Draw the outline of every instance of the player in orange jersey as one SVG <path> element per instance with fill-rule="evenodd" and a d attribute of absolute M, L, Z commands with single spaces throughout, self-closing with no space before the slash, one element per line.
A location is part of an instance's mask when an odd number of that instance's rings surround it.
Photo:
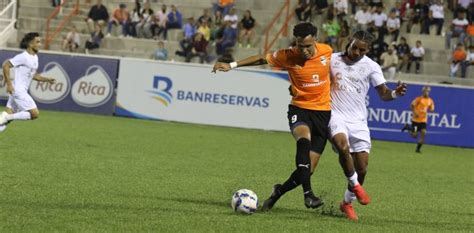
<path fill-rule="evenodd" d="M 263 203 L 263 210 L 270 210 L 280 197 L 285 193 L 301 184 L 304 192 L 304 203 L 307 208 L 317 208 L 323 204 L 322 200 L 313 194 L 310 178 L 312 171 L 325 147 L 328 135 L 328 124 L 331 116 L 330 105 L 330 80 L 329 69 L 332 50 L 327 44 L 316 43 L 317 28 L 310 23 L 301 23 L 294 26 L 293 33 L 296 39 L 296 46 L 288 49 L 282 49 L 270 54 L 252 56 L 232 63 L 216 63 L 212 71 L 228 71 L 237 67 L 268 64 L 286 69 L 289 75 L 293 96 L 288 112 L 288 119 L 291 132 L 296 142 L 296 169 L 285 183 L 275 185 L 271 196 Z"/>
<path fill-rule="evenodd" d="M 434 102 L 429 96 L 431 89 L 428 85 L 422 88 L 422 95 L 415 98 L 412 102 L 410 107 L 413 113 L 412 122 L 411 126 L 407 124 L 402 128 L 402 132 L 409 129 L 410 134 L 413 138 L 417 138 L 419 132 L 420 136 L 416 149 L 416 153 L 421 153 L 421 148 L 424 143 L 426 133 L 427 121 L 428 110 L 432 112 L 434 111 Z"/>

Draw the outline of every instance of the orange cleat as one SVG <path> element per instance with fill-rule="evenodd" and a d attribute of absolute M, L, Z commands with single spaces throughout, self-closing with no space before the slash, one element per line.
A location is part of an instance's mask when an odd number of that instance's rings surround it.
<path fill-rule="evenodd" d="M 353 190 L 352 190 L 360 204 L 365 205 L 369 204 L 370 202 L 370 198 L 363 188 L 360 184 L 358 184 L 353 187 Z"/>
<path fill-rule="evenodd" d="M 345 203 L 343 200 L 340 205 L 340 210 L 345 213 L 346 217 L 351 220 L 357 221 L 358 219 L 358 217 L 353 208 L 352 204 L 350 203 Z"/>

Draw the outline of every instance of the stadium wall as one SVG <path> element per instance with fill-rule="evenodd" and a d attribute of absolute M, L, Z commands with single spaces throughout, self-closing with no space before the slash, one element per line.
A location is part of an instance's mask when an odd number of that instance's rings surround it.
<path fill-rule="evenodd" d="M 119 59 L 107 57 L 89 56 L 74 56 L 47 52 L 40 55 L 40 71 L 59 80 L 62 86 L 41 86 L 34 81 L 30 87 L 32 96 L 38 103 L 40 109 L 71 111 L 159 120 L 280 131 L 288 131 L 287 108 L 290 98 L 288 91 L 289 82 L 287 73 L 253 69 L 239 69 L 225 73 L 211 74 L 211 66 L 179 63 L 166 63 L 147 60 L 126 58 Z M 429 114 L 427 143 L 448 146 L 474 147 L 473 133 L 474 129 L 474 88 L 430 84 L 432 89 L 431 96 L 435 102 L 435 112 Z M 368 122 L 373 139 L 407 142 L 414 142 L 407 133 L 401 133 L 400 128 L 406 123 L 410 123 L 411 119 L 410 103 L 415 97 L 420 95 L 423 84 L 409 83 L 408 95 L 391 102 L 382 102 L 372 87 L 367 98 L 368 110 Z M 0 50 L 0 57 L 2 61 L 13 56 L 17 51 Z M 5 104 L 6 93 L 3 82 L 0 82 L 0 96 Z M 118 83 L 116 96 L 114 89 L 116 83 Z M 392 88 L 396 85 L 389 83 Z"/>

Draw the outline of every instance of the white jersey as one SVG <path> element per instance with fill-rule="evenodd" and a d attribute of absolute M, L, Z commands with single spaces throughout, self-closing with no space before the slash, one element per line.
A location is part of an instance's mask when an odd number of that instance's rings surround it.
<path fill-rule="evenodd" d="M 371 83 L 375 87 L 386 82 L 381 69 L 378 64 L 366 56 L 364 57 L 353 65 L 349 65 L 345 63 L 342 57 L 342 53 L 333 53 L 331 60 L 331 107 L 332 115 L 341 118 L 345 121 L 350 122 L 366 122 L 367 118 L 367 114 L 366 97 Z"/>
<path fill-rule="evenodd" d="M 32 55 L 25 51 L 15 56 L 8 61 L 14 66 L 15 70 L 15 76 L 12 81 L 15 93 L 19 94 L 23 93 L 27 93 L 28 89 L 33 78 L 37 71 L 38 65 L 38 57 L 36 54 Z"/>

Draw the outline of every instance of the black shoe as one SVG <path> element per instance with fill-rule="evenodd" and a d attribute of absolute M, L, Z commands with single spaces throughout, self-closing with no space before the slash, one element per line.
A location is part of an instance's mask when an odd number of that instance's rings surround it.
<path fill-rule="evenodd" d="M 409 125 L 407 124 L 405 124 L 403 128 L 402 127 L 401 132 L 405 132 L 405 131 L 410 129 Z"/>
<path fill-rule="evenodd" d="M 274 204 L 278 201 L 281 196 L 281 194 L 279 190 L 282 185 L 280 184 L 274 184 L 272 192 L 270 196 L 267 200 L 265 200 L 262 206 L 262 211 L 269 211 L 273 208 Z"/>
<path fill-rule="evenodd" d="M 305 205 L 307 208 L 311 208 L 314 209 L 319 207 L 323 205 L 324 204 L 321 199 L 317 197 L 312 194 L 311 194 L 306 197 L 305 198 L 304 203 L 305 201 Z"/>
<path fill-rule="evenodd" d="M 416 153 L 421 153 L 421 150 L 416 150 Z"/>

